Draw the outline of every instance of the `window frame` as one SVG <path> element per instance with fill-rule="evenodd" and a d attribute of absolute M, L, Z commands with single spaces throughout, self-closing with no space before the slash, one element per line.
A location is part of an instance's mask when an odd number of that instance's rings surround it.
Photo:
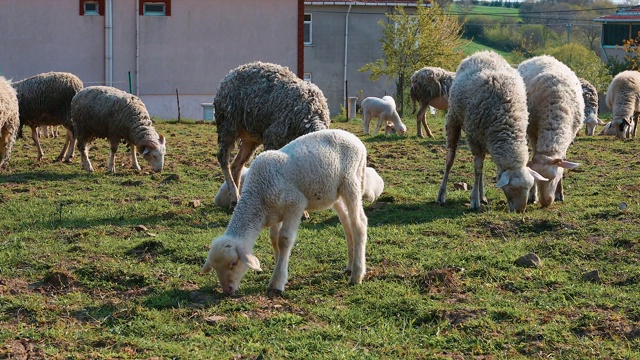
<path fill-rule="evenodd" d="M 312 83 L 312 73 L 308 72 L 304 72 L 303 77 L 303 81 L 305 81 L 311 83 Z"/>
<path fill-rule="evenodd" d="M 80 0 L 79 3 L 79 12 L 80 16 L 104 16 L 105 8 L 105 0 Z M 86 3 L 95 3 L 97 6 L 97 10 L 96 12 L 90 11 L 92 12 L 87 12 L 85 6 Z"/>
<path fill-rule="evenodd" d="M 171 0 L 139 0 L 139 15 L 141 16 L 164 17 L 171 16 Z M 161 4 L 164 5 L 164 13 L 156 12 L 146 12 L 144 6 L 148 4 L 159 5 Z"/>
<path fill-rule="evenodd" d="M 313 45 L 312 30 L 312 14 L 310 13 L 304 13 L 303 22 L 303 43 L 306 47 L 307 46 Z M 308 34 L 308 36 L 309 40 L 307 42 L 306 38 Z M 307 15 L 309 18 L 309 20 L 307 20 Z"/>

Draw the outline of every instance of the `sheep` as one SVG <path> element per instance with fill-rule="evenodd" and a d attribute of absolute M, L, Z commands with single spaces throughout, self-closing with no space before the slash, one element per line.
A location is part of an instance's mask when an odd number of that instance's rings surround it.
<path fill-rule="evenodd" d="M 581 85 L 584 104 L 584 113 L 585 135 L 590 136 L 594 135 L 595 129 L 597 125 L 606 125 L 598 116 L 599 101 L 597 89 L 587 80 L 583 78 L 579 78 Z"/>
<path fill-rule="evenodd" d="M 221 82 L 215 96 L 214 101 L 219 148 L 217 158 L 229 188 L 231 199 L 230 206 L 234 207 L 239 198 L 238 183 L 242 167 L 253 155 L 258 146 L 262 144 L 265 150 L 273 150 L 278 149 L 297 137 L 315 131 L 330 128 L 330 114 L 324 94 L 316 85 L 302 80 L 287 68 L 276 64 L 261 62 L 252 62 L 238 67 L 229 72 Z M 237 140 L 241 140 L 237 154 L 230 167 L 229 160 Z"/>
<path fill-rule="evenodd" d="M 602 129 L 598 135 L 616 135 L 616 129 L 612 126 L 612 122 L 609 122 L 605 124 L 605 125 Z"/>
<path fill-rule="evenodd" d="M 413 73 L 411 77 L 411 83 L 410 94 L 413 106 L 413 111 L 415 114 L 415 103 L 419 101 L 420 107 L 417 117 L 417 134 L 420 138 L 424 138 L 424 134 L 421 127 L 423 125 L 429 137 L 434 137 L 430 129 L 427 124 L 426 113 L 430 106 L 440 110 L 448 110 L 448 103 L 449 91 L 456 73 L 452 72 L 436 67 L 425 67 Z"/>
<path fill-rule="evenodd" d="M 19 126 L 19 105 L 16 92 L 9 81 L 0 75 L 0 167 L 2 167 L 9 161 L 16 138 Z"/>
<path fill-rule="evenodd" d="M 527 129 L 528 138 L 532 148 L 532 159 L 528 166 L 550 181 L 537 181 L 529 195 L 529 203 L 534 203 L 539 199 L 541 207 L 548 207 L 555 201 L 564 201 L 564 194 L 562 180 L 564 169 L 575 169 L 579 164 L 565 160 L 567 151 L 584 122 L 584 103 L 582 86 L 579 79 L 569 67 L 551 56 L 543 55 L 523 61 L 517 68 L 524 81 L 527 93 L 527 102 L 529 113 L 529 123 Z"/>
<path fill-rule="evenodd" d="M 362 101 L 361 106 L 363 117 L 363 125 L 365 135 L 369 135 L 369 127 L 371 119 L 377 117 L 378 119 L 377 125 L 374 131 L 374 135 L 376 135 L 383 124 L 385 125 L 385 133 L 387 133 L 386 129 L 388 125 L 392 125 L 395 133 L 402 136 L 406 131 L 406 126 L 403 124 L 397 111 L 394 99 L 390 96 L 384 96 L 383 98 L 371 97 L 367 97 Z"/>
<path fill-rule="evenodd" d="M 64 162 L 69 163 L 75 152 L 74 126 L 70 116 L 70 109 L 71 101 L 75 94 L 83 88 L 83 82 L 73 74 L 65 72 L 49 72 L 33 76 L 16 82 L 12 84 L 16 90 L 19 102 L 20 120 L 20 129 L 26 125 L 30 126 L 38 154 L 38 161 L 42 160 L 44 153 L 41 146 L 37 129 L 39 126 L 62 125 L 67 129 L 67 136 L 62 151 L 55 161 L 60 161 L 64 158 Z M 20 130 L 19 136 L 23 136 Z"/>
<path fill-rule="evenodd" d="M 82 167 L 85 171 L 93 172 L 94 170 L 89 160 L 87 143 L 97 138 L 107 138 L 110 144 L 110 157 L 108 167 L 108 172 L 115 173 L 115 155 L 121 141 L 129 145 L 133 170 L 140 170 L 136 155 L 136 147 L 140 150 L 142 155 L 150 164 L 154 172 L 160 172 L 163 168 L 166 149 L 166 142 L 163 135 L 158 135 L 152 124 L 152 121 L 143 102 L 136 96 L 115 88 L 107 86 L 93 86 L 83 89 L 74 96 L 71 106 L 71 113 L 75 126 L 75 134 L 78 149 L 81 153 Z"/>
<path fill-rule="evenodd" d="M 278 150 L 265 150 L 254 159 L 242 187 L 243 193 L 239 200 L 224 234 L 213 240 L 205 263 L 199 273 L 206 274 L 214 268 L 224 293 L 233 294 L 238 290 L 240 281 L 249 269 L 261 271 L 259 260 L 252 254 L 252 250 L 262 228 L 269 227 L 271 243 L 275 253 L 276 264 L 267 290 L 271 293 L 280 293 L 284 290 L 288 275 L 288 263 L 303 211 L 333 208 L 343 226 L 347 244 L 348 258 L 346 272 L 350 274 L 350 283 L 357 284 L 362 282 L 365 272 L 365 247 L 367 239 L 367 220 L 362 203 L 363 190 L 365 186 L 366 147 L 353 133 L 339 129 L 327 129 L 303 135 Z"/>
<path fill-rule="evenodd" d="M 544 180 L 541 175 L 527 167 L 528 153 L 526 138 L 527 119 L 528 115 L 525 86 L 520 75 L 500 55 L 491 51 L 482 51 L 469 56 L 459 64 L 449 95 L 449 106 L 445 126 L 448 152 L 445 165 L 445 170 L 436 201 L 441 204 L 445 203 L 446 185 L 462 130 L 466 133 L 467 141 L 474 157 L 474 168 L 475 180 L 471 196 L 471 209 L 479 209 L 481 202 L 485 202 L 483 178 L 483 165 L 485 156 L 488 152 L 498 167 L 498 181 L 495 187 L 502 188 L 507 198 L 509 211 L 524 212 L 527 204 L 527 195 L 535 179 Z"/>
<path fill-rule="evenodd" d="M 637 71 L 623 71 L 615 76 L 609 86 L 606 95 L 606 101 L 607 105 L 612 111 L 613 115 L 611 123 L 616 133 L 616 137 L 622 140 L 635 137 L 637 125 L 640 115 L 640 73 Z"/>

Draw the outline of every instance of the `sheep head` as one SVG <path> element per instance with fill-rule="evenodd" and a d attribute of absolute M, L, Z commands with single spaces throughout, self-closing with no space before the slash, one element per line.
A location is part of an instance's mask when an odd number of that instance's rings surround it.
<path fill-rule="evenodd" d="M 164 156 L 166 153 L 166 141 L 164 136 L 160 135 L 157 142 L 149 141 L 144 141 L 137 145 L 141 153 L 144 158 L 151 166 L 154 172 L 161 172 L 163 168 L 164 162 Z"/>
<path fill-rule="evenodd" d="M 259 260 L 248 250 L 245 248 L 245 244 L 240 240 L 227 235 L 223 235 L 213 241 L 208 254 L 208 257 L 199 274 L 207 274 L 214 268 L 220 283 L 222 290 L 227 294 L 232 295 L 238 290 L 240 281 L 249 269 L 261 271 Z"/>
<path fill-rule="evenodd" d="M 611 128 L 614 128 L 616 138 L 623 140 L 630 138 L 633 121 L 633 118 L 614 118 L 611 122 Z"/>
<path fill-rule="evenodd" d="M 585 111 L 585 134 L 588 136 L 592 136 L 595 134 L 595 130 L 597 125 L 605 125 L 605 123 L 599 118 L 598 117 L 596 113 L 592 111 L 591 111 L 587 113 Z"/>
<path fill-rule="evenodd" d="M 516 211 L 521 213 L 525 211 L 527 203 L 529 191 L 533 186 L 535 180 L 544 181 L 548 180 L 532 169 L 527 167 L 521 167 L 523 168 L 512 170 L 505 170 L 500 175 L 496 187 L 502 189 L 507 197 L 509 209 L 510 212 Z"/>
<path fill-rule="evenodd" d="M 536 156 L 531 163 L 531 168 L 549 180 L 547 181 L 538 182 L 539 200 L 541 207 L 549 207 L 555 200 L 555 194 L 558 183 L 562 178 L 564 169 L 572 169 L 578 167 L 580 164 L 557 158 L 555 159 L 543 156 Z"/>

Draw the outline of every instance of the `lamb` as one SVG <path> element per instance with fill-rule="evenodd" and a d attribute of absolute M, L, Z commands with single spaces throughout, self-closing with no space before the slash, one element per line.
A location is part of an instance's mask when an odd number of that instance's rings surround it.
<path fill-rule="evenodd" d="M 410 94 L 413 105 L 413 111 L 415 114 L 415 103 L 419 101 L 420 107 L 417 117 L 417 133 L 419 137 L 424 138 L 424 136 L 421 125 L 423 125 L 429 137 L 434 137 L 430 129 L 427 124 L 426 115 L 429 106 L 441 110 L 448 110 L 448 103 L 449 91 L 456 73 L 452 72 L 436 67 L 425 67 L 413 73 L 411 77 L 411 83 Z"/>
<path fill-rule="evenodd" d="M 598 116 L 599 101 L 597 89 L 587 80 L 583 78 L 579 78 L 581 85 L 584 104 L 584 115 L 585 133 L 588 137 L 594 135 L 595 129 L 597 125 L 606 125 Z"/>
<path fill-rule="evenodd" d="M 19 106 L 16 92 L 9 81 L 0 75 L 0 167 L 2 167 L 9 161 L 16 138 L 19 126 Z"/>
<path fill-rule="evenodd" d="M 350 274 L 350 283 L 357 284 L 362 282 L 365 272 L 365 247 L 367 239 L 367 219 L 362 205 L 367 151 L 364 145 L 355 135 L 341 129 L 328 129 L 303 135 L 278 150 L 266 150 L 254 159 L 242 187 L 243 193 L 232 215 L 225 233 L 212 242 L 207 259 L 201 270 L 201 274 L 207 274 L 214 268 L 224 293 L 233 294 L 237 291 L 242 278 L 249 269 L 261 271 L 259 260 L 251 252 L 262 228 L 270 226 L 270 237 L 276 260 L 274 271 L 268 286 L 268 292 L 280 293 L 284 290 L 288 275 L 288 262 L 304 209 L 317 210 L 333 207 L 343 225 L 347 244 L 348 259 L 346 272 Z"/>
<path fill-rule="evenodd" d="M 562 182 L 563 170 L 576 168 L 579 164 L 565 160 L 568 148 L 583 124 L 585 107 L 582 87 L 579 79 L 571 69 L 553 57 L 546 55 L 542 55 L 526 60 L 517 67 L 524 81 L 527 92 L 527 103 L 529 111 L 529 121 L 527 133 L 532 149 L 532 160 L 528 166 L 550 181 L 537 181 L 529 196 L 529 203 L 537 202 L 539 190 L 539 200 L 542 207 L 548 207 L 555 201 L 564 201 L 564 194 Z"/>
<path fill-rule="evenodd" d="M 229 72 L 219 86 L 214 101 L 219 148 L 217 158 L 229 188 L 232 208 L 239 199 L 238 183 L 242 168 L 253 155 L 258 146 L 263 144 L 265 150 L 279 149 L 295 138 L 308 133 L 329 128 L 330 122 L 330 114 L 324 94 L 316 85 L 302 80 L 287 68 L 276 64 L 261 62 L 253 62 L 241 66 Z M 237 154 L 230 167 L 229 160 L 237 140 L 241 140 Z"/>
<path fill-rule="evenodd" d="M 615 76 L 609 86 L 606 95 L 606 101 L 607 105 L 612 111 L 613 115 L 611 123 L 616 133 L 616 137 L 622 140 L 630 138 L 635 138 L 637 124 L 640 119 L 640 73 L 637 71 L 623 71 Z"/>
<path fill-rule="evenodd" d="M 74 154 L 75 142 L 74 135 L 74 126 L 70 116 L 71 101 L 75 94 L 83 88 L 83 82 L 75 75 L 65 72 L 48 72 L 27 78 L 12 84 L 16 90 L 19 102 L 20 120 L 20 129 L 26 125 L 31 127 L 33 139 L 37 148 L 39 162 L 44 156 L 37 130 L 38 126 L 61 125 L 67 129 L 67 136 L 62 151 L 55 161 L 60 161 L 64 158 L 64 162 L 68 163 Z"/>
<path fill-rule="evenodd" d="M 406 131 L 406 126 L 403 124 L 397 111 L 394 99 L 390 96 L 385 96 L 381 98 L 373 97 L 368 97 L 363 100 L 361 104 L 363 119 L 364 134 L 369 135 L 369 126 L 372 118 L 378 118 L 377 126 L 374 131 L 374 135 L 376 135 L 382 125 L 385 125 L 385 133 L 388 125 L 392 125 L 395 133 L 402 136 Z"/>
<path fill-rule="evenodd" d="M 527 196 L 536 179 L 545 180 L 541 175 L 527 167 L 528 153 L 526 138 L 527 119 L 528 115 L 525 85 L 517 72 L 497 53 L 490 51 L 481 51 L 468 57 L 459 64 L 449 95 L 449 110 L 446 116 L 445 126 L 448 151 L 443 178 L 438 193 L 437 202 L 444 205 L 446 194 L 446 185 L 462 130 L 466 133 L 467 141 L 474 157 L 474 168 L 475 180 L 471 196 L 471 209 L 480 209 L 481 200 L 486 203 L 482 173 L 484 158 L 488 152 L 498 167 L 498 181 L 495 187 L 503 189 L 508 201 L 509 211 L 524 212 L 527 204 Z"/>
<path fill-rule="evenodd" d="M 91 86 L 82 90 L 73 98 L 71 106 L 71 113 L 75 126 L 75 133 L 78 149 L 81 153 L 83 169 L 91 172 L 95 171 L 89 161 L 87 143 L 96 138 L 107 138 L 110 144 L 110 157 L 108 167 L 109 172 L 115 173 L 115 155 L 121 140 L 130 146 L 132 169 L 141 170 L 136 157 L 136 147 L 140 150 L 142 155 L 150 164 L 154 172 L 160 172 L 163 168 L 166 149 L 166 142 L 163 135 L 158 135 L 152 124 L 152 121 L 143 102 L 136 96 L 115 88 L 106 86 Z"/>

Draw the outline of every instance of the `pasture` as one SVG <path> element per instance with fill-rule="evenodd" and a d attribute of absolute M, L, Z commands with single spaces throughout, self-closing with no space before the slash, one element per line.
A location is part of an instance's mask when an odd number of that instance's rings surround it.
<path fill-rule="evenodd" d="M 323 359 L 503 359 L 536 358 L 580 359 L 591 358 L 631 359 L 640 357 L 640 153 L 638 140 L 623 142 L 607 137 L 577 137 L 566 157 L 582 165 L 565 173 L 566 201 L 544 209 L 530 205 L 524 214 L 508 213 L 504 193 L 494 187 L 495 167 L 488 156 L 484 166 L 489 204 L 480 213 L 468 210 L 470 190 L 454 190 L 454 182 L 473 184 L 472 156 L 466 144 L 459 147 L 448 187 L 447 204 L 435 204 L 446 156 L 442 117 L 429 121 L 436 139 L 418 139 L 414 116 L 404 116 L 408 137 L 364 136 L 360 121 L 332 122 L 332 127 L 352 131 L 362 139 L 369 151 L 368 166 L 374 167 L 385 181 L 385 191 L 376 203 L 364 205 L 368 218 L 367 273 L 362 285 L 350 286 L 343 270 L 346 264 L 346 247 L 342 227 L 332 210 L 314 212 L 302 223 L 291 258 L 289 285 L 281 297 L 267 297 L 266 288 L 275 262 L 266 229 L 262 232 L 254 250 L 264 271 L 247 273 L 236 296 L 222 295 L 215 275 L 199 276 L 210 242 L 224 231 L 231 212 L 213 206 L 213 198 L 223 178 L 215 157 L 217 151 L 215 125 L 157 122 L 156 129 L 168 139 L 164 172 L 155 175 L 142 158 L 140 174 L 130 168 L 125 145 L 118 152 L 115 175 L 107 175 L 108 147 L 106 139 L 92 143 L 90 154 L 96 173 L 83 172 L 77 152 L 72 164 L 52 163 L 63 139 L 43 139 L 46 160 L 38 164 L 32 139 L 18 140 L 8 167 L 0 172 L 0 358 L 108 359 Z M 540 268 L 515 266 L 514 261 L 531 251 L 543 260 Z M 584 275 L 597 270 L 597 277 Z"/>

